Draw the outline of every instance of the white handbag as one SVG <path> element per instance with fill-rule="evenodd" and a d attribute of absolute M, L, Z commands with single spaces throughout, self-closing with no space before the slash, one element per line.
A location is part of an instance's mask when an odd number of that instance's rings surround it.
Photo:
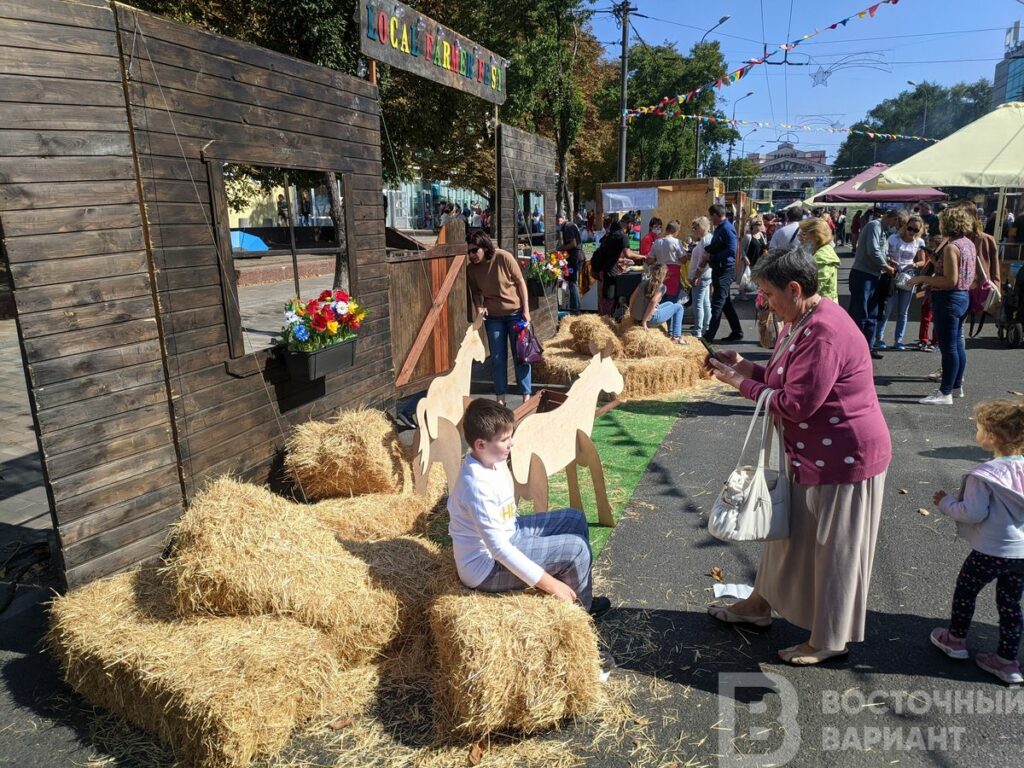
<path fill-rule="evenodd" d="M 726 541 L 764 541 L 789 538 L 789 481 L 787 475 L 781 423 L 776 427 L 769 406 L 774 391 L 766 389 L 758 399 L 736 468 L 731 474 L 712 508 L 708 523 L 708 530 L 714 537 Z M 759 418 L 761 418 L 761 439 L 756 466 L 742 465 L 749 443 Z M 772 459 L 776 430 L 778 432 L 774 466 Z"/>

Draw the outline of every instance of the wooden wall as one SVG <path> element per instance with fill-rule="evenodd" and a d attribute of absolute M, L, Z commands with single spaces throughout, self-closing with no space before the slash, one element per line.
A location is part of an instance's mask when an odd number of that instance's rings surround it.
<path fill-rule="evenodd" d="M 118 6 L 121 46 L 133 72 L 128 90 L 154 264 L 158 272 L 158 299 L 167 347 L 169 377 L 188 496 L 208 478 L 225 473 L 239 473 L 265 481 L 290 424 L 327 415 L 337 408 L 391 402 L 394 388 L 390 343 L 387 283 L 384 261 L 384 219 L 377 89 L 369 83 L 262 49 Z M 309 169 L 327 168 L 352 175 L 354 194 L 350 204 L 358 235 L 356 296 L 372 315 L 359 331 L 355 367 L 310 385 L 293 385 L 273 359 L 261 354 L 231 361 L 225 296 L 230 304 L 232 290 L 224 290 L 218 256 L 208 165 L 203 157 Z"/>
<path fill-rule="evenodd" d="M 521 197 L 524 190 L 544 193 L 545 252 L 551 252 L 557 244 L 556 223 L 556 181 L 557 155 L 555 142 L 503 124 L 498 128 L 498 147 L 497 170 L 498 187 L 496 216 L 498 244 L 503 248 L 513 251 L 515 242 L 517 207 L 521 207 Z M 531 211 L 523 211 L 528 226 Z"/>
<path fill-rule="evenodd" d="M 113 11 L 107 3 L 90 0 L 0 0 L 0 217 L 30 395 L 54 522 L 68 585 L 74 585 L 127 567 L 161 553 L 168 525 L 181 514 L 183 499 L 151 273 L 145 243 Z"/>
<path fill-rule="evenodd" d="M 100 0 L 0 0 L 0 217 L 44 468 L 69 585 L 82 583 L 160 554 L 171 522 L 208 477 L 233 472 L 262 482 L 270 478 L 290 425 L 360 404 L 390 405 L 394 398 L 388 304 L 377 89 L 364 81 Z M 268 353 L 234 356 L 228 342 L 232 335 L 233 267 L 218 257 L 216 168 L 223 161 L 338 171 L 350 182 L 346 216 L 358 233 L 353 292 L 372 314 L 358 335 L 355 367 L 310 384 L 295 385 Z"/>

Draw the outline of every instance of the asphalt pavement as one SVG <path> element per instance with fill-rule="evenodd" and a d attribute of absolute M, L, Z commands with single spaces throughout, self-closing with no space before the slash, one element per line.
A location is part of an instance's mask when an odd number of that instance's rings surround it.
<path fill-rule="evenodd" d="M 753 584 L 760 555 L 760 544 L 723 544 L 706 533 L 707 513 L 724 479 L 734 466 L 753 404 L 725 387 L 705 400 L 688 403 L 646 473 L 601 558 L 602 581 L 615 606 L 604 631 L 622 668 L 648 692 L 639 707 L 651 721 L 659 762 L 669 765 L 814 766 L 1019 766 L 1024 722 L 1024 691 L 1005 687 L 968 661 L 951 661 L 929 644 L 929 632 L 946 621 L 956 576 L 969 548 L 955 537 L 954 524 L 934 511 L 930 498 L 937 487 L 955 493 L 964 472 L 987 456 L 975 445 L 971 409 L 978 401 L 1024 390 L 1024 349 L 1007 350 L 988 328 L 979 339 L 969 341 L 966 397 L 950 406 L 923 406 L 915 402 L 937 386 L 926 377 L 939 366 L 939 353 L 891 351 L 875 363 L 876 385 L 894 445 L 870 591 L 866 641 L 852 646 L 849 658 L 810 668 L 793 668 L 777 660 L 776 650 L 807 640 L 808 633 L 777 618 L 769 630 L 728 627 L 707 617 L 706 607 L 713 599 L 711 570 L 718 567 L 727 583 Z M 972 653 L 996 647 L 997 623 L 993 585 L 982 591 L 968 643 Z M 750 305 L 740 305 L 747 339 L 733 347 L 751 359 L 762 360 L 769 354 L 757 347 Z M 843 252 L 842 291 L 851 258 Z M 916 321 L 908 329 L 916 340 Z"/>

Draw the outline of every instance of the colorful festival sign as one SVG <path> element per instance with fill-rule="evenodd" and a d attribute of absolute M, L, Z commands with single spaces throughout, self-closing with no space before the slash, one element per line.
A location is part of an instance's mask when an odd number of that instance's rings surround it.
<path fill-rule="evenodd" d="M 475 95 L 499 105 L 506 101 L 506 76 L 508 64 L 506 60 L 398 1 L 376 2 L 372 1 L 356 4 L 357 22 L 359 26 L 361 52 L 371 58 Z"/>

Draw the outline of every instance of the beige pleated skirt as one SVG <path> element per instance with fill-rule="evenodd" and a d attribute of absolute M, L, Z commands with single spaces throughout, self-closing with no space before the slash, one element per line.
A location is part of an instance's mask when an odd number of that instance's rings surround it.
<path fill-rule="evenodd" d="M 781 617 L 795 625 L 811 631 L 810 644 L 817 649 L 842 650 L 848 642 L 863 641 L 869 586 L 882 507 L 885 477 L 883 473 L 858 483 L 835 485 L 801 486 L 792 482 L 790 497 L 790 535 L 788 539 L 766 542 L 755 582 L 755 588 Z"/>

